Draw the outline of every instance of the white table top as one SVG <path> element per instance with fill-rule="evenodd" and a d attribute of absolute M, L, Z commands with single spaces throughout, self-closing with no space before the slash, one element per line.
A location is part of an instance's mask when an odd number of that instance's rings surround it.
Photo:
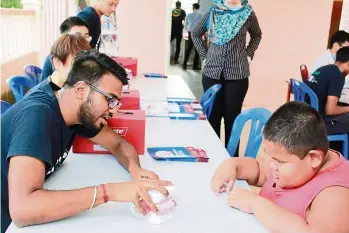
<path fill-rule="evenodd" d="M 90 233 L 94 232 L 151 233 L 182 233 L 186 232 L 215 233 L 233 232 L 246 233 L 262 233 L 267 232 L 257 221 L 253 216 L 229 207 L 227 203 L 227 194 L 216 196 L 210 188 L 210 180 L 215 169 L 224 159 L 229 157 L 227 152 L 207 121 L 178 121 L 161 118 L 146 118 L 146 147 L 159 146 L 191 146 L 205 149 L 210 159 L 208 163 L 160 162 L 153 160 L 148 154 L 140 156 L 142 167 L 156 172 L 162 179 L 171 181 L 177 186 L 173 196 L 177 204 L 176 210 L 172 219 L 160 225 L 151 225 L 145 220 L 140 220 L 132 214 L 129 203 L 108 203 L 73 217 L 47 224 L 27 227 L 21 229 L 16 227 L 12 224 L 8 229 L 7 233 L 36 233 L 40 232 L 45 233 L 77 232 Z M 129 174 L 117 163 L 116 159 L 109 155 L 92 155 L 70 154 L 61 168 L 46 181 L 45 188 L 66 190 L 85 187 L 108 182 L 116 182 L 130 180 Z M 243 186 L 247 184 L 244 181 L 238 183 Z"/>
<path fill-rule="evenodd" d="M 195 98 L 195 97 L 185 82 L 180 76 L 176 75 L 169 75 L 167 79 L 161 78 L 145 78 L 140 76 L 136 78 L 130 80 L 130 89 L 135 89 L 140 90 L 141 100 L 166 100 L 167 96 L 168 97 Z"/>

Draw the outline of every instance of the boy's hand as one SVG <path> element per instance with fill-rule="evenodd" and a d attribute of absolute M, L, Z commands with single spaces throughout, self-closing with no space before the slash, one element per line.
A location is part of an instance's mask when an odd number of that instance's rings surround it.
<path fill-rule="evenodd" d="M 228 198 L 228 203 L 229 205 L 242 211 L 248 213 L 253 213 L 252 209 L 254 204 L 256 203 L 256 200 L 258 200 L 259 196 L 258 194 L 248 190 L 239 188 L 234 188 L 230 194 Z"/>
<path fill-rule="evenodd" d="M 211 187 L 216 193 L 220 193 L 225 191 L 229 193 L 232 189 L 236 178 L 236 166 L 233 158 L 232 158 L 224 160 L 221 165 L 217 168 L 211 180 Z"/>

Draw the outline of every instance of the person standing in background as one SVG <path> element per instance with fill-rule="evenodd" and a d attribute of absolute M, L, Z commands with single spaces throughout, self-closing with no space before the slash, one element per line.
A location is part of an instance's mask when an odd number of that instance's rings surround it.
<path fill-rule="evenodd" d="M 199 12 L 200 6 L 198 3 L 194 3 L 193 6 L 193 12 L 189 14 L 188 15 L 185 22 L 185 28 L 188 32 L 189 36 L 188 41 L 188 46 L 186 50 L 185 56 L 183 64 L 183 69 L 187 69 L 187 63 L 189 59 L 190 54 L 193 47 L 193 43 L 192 39 L 191 34 L 192 31 L 202 18 L 202 14 Z M 199 65 L 199 55 L 195 47 L 194 46 L 195 54 L 193 66 L 193 70 L 200 70 Z"/>
<path fill-rule="evenodd" d="M 176 4 L 176 8 L 172 10 L 172 17 L 171 36 L 171 43 L 175 38 L 176 40 L 176 45 L 175 58 L 174 60 L 177 65 L 180 52 L 182 36 L 183 34 L 183 20 L 184 22 L 186 16 L 186 12 L 182 9 L 181 8 L 181 2 L 177 1 Z"/>
<path fill-rule="evenodd" d="M 217 94 L 209 121 L 218 136 L 220 137 L 221 118 L 224 117 L 225 127 L 225 145 L 228 145 L 229 140 L 233 124 L 236 118 L 241 112 L 242 107 L 249 85 L 249 61 L 252 60 L 261 40 L 262 34 L 255 12 L 249 4 L 247 0 L 213 0 L 213 7 L 210 12 L 206 13 L 199 24 L 194 29 L 191 35 L 195 46 L 198 51 L 201 58 L 205 64 L 203 68 L 203 76 L 202 81 L 204 92 L 212 86 L 216 84 L 221 84 L 222 88 Z M 202 37 L 208 30 L 209 49 Z M 250 35 L 250 42 L 246 48 L 246 37 L 247 31 Z M 235 154 L 238 157 L 238 148 Z"/>
<path fill-rule="evenodd" d="M 97 0 L 97 2 L 91 6 L 87 7 L 78 14 L 77 16 L 81 18 L 87 22 L 88 26 L 89 32 L 92 37 L 90 44 L 92 48 L 96 48 L 96 45 L 98 50 L 98 46 L 97 44 L 99 40 L 101 33 L 101 22 L 100 18 L 103 14 L 104 15 L 108 17 L 114 12 L 116 8 L 119 3 L 119 0 Z"/>

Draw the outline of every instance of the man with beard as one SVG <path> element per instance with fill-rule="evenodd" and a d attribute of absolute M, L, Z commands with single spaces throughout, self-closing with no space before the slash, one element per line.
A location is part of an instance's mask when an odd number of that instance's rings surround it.
<path fill-rule="evenodd" d="M 148 196 L 147 191 L 154 188 L 165 195 L 169 194 L 163 186 L 171 184 L 168 182 L 159 180 L 157 175 L 140 167 L 138 155 L 133 147 L 108 127 L 104 127 L 107 119 L 117 112 L 123 85 L 127 84 L 126 72 L 120 65 L 104 54 L 93 51 L 82 51 L 75 58 L 66 82 L 61 89 L 52 82 L 44 82 L 41 86 L 11 107 L 1 118 L 1 158 L 1 187 L 2 191 L 1 200 L 1 232 L 5 232 L 12 220 L 18 227 L 51 222 L 75 215 L 109 201 L 120 202 L 134 202 L 141 212 L 145 213 L 139 202 L 143 200 L 149 205 L 153 212 L 157 211 L 156 207 Z M 63 191 L 43 189 L 43 185 L 47 177 L 58 170 L 65 159 L 76 134 L 89 138 L 94 142 L 109 150 L 118 160 L 121 165 L 130 172 L 133 181 L 129 182 L 101 184 L 76 190 L 69 190 Z"/>

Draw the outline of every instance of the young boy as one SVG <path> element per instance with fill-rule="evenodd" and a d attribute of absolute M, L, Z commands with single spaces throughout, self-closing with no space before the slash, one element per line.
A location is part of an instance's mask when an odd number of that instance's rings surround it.
<path fill-rule="evenodd" d="M 307 104 L 300 102 L 289 102 L 278 109 L 271 117 L 265 126 L 263 134 L 264 138 L 264 150 L 267 156 L 266 161 L 261 161 L 250 158 L 229 158 L 219 166 L 212 179 L 211 184 L 213 190 L 218 193 L 225 191 L 229 193 L 228 204 L 245 212 L 254 214 L 260 223 L 270 232 L 285 232 L 300 233 L 304 232 L 329 233 L 349 233 L 349 223 L 348 219 L 349 213 L 349 163 L 338 152 L 328 149 L 329 144 L 323 120 L 319 113 Z M 232 189 L 235 179 L 244 179 L 251 185 L 262 187 L 260 194 L 241 189 Z"/>

